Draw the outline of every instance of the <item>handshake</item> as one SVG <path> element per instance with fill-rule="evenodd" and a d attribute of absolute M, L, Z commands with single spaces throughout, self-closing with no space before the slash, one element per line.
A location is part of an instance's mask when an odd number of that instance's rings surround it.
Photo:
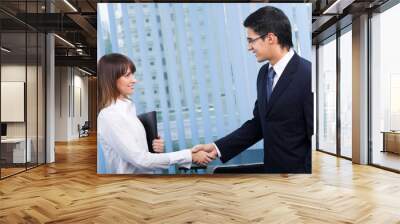
<path fill-rule="evenodd" d="M 218 154 L 214 144 L 200 144 L 195 146 L 191 149 L 192 155 L 192 161 L 197 164 L 200 165 L 206 165 L 213 160 L 217 158 Z"/>

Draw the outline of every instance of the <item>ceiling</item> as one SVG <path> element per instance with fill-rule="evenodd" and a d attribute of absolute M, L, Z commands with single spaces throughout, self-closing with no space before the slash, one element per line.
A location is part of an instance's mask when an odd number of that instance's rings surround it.
<path fill-rule="evenodd" d="M 25 35 L 20 35 L 26 31 L 38 33 L 49 32 L 57 34 L 55 38 L 55 61 L 56 65 L 78 66 L 94 74 L 96 70 L 96 41 L 97 37 L 96 26 L 97 16 L 96 18 L 97 1 L 93 0 L 70 0 L 66 1 L 62 0 L 0 0 L 0 25 L 2 32 L 3 40 L 2 44 L 13 51 L 6 55 L 10 58 L 23 58 L 27 53 L 30 59 L 30 53 L 36 51 L 36 47 L 30 44 L 27 45 L 27 52 L 25 52 Z M 31 39 L 29 33 L 27 40 Z"/>
<path fill-rule="evenodd" d="M 97 15 L 97 2 L 114 2 L 116 1 L 76 0 L 0 0 L 0 26 L 3 32 L 18 33 L 27 29 L 32 31 L 47 32 L 53 32 L 60 36 L 55 38 L 55 44 L 56 64 L 61 66 L 68 65 L 78 66 L 94 73 L 96 70 L 96 45 L 97 33 L 96 29 Z M 296 0 L 282 1 L 276 0 L 271 2 L 312 3 L 312 35 L 314 44 L 335 32 L 338 26 L 345 26 L 347 21 L 351 24 L 352 17 L 369 10 L 373 10 L 389 0 Z M 22 50 L 21 46 L 24 46 L 24 40 L 9 34 L 3 37 L 10 40 L 4 40 L 9 42 L 11 47 Z M 35 45 L 28 45 L 27 53 L 31 52 L 30 46 Z M 133 2 L 131 1 L 117 1 L 120 2 Z M 344 22 L 337 23 L 339 20 Z"/>
<path fill-rule="evenodd" d="M 372 12 L 390 0 L 320 0 L 314 1 L 313 6 L 312 31 L 313 44 L 318 44 L 321 40 L 325 39 L 335 33 L 339 29 L 341 29 L 352 23 L 352 19 L 364 13 Z"/>

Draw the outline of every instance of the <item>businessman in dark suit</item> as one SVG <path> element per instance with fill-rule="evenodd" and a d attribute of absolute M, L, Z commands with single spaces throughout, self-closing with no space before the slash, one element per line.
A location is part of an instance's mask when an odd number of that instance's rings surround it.
<path fill-rule="evenodd" d="M 280 10 L 274 7 L 267 6 L 257 10 L 247 17 L 244 22 L 247 32 L 248 50 L 254 53 L 258 62 L 269 61 L 259 71 L 257 82 L 257 98 L 253 112 L 254 117 L 246 122 L 239 128 L 228 135 L 218 140 L 214 143 L 194 146 L 196 150 L 208 151 L 214 159 L 217 155 L 223 163 L 228 161 L 260 140 L 264 138 L 264 165 L 252 166 L 231 171 L 237 173 L 311 173 L 311 138 L 313 134 L 313 96 L 311 90 L 311 63 L 297 55 L 293 50 L 291 26 L 287 16 Z"/>

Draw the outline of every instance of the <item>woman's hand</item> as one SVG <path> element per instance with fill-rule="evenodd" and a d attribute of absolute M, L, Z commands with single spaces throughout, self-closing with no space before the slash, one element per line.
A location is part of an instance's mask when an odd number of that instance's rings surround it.
<path fill-rule="evenodd" d="M 206 165 L 214 159 L 210 157 L 209 153 L 208 153 L 204 151 L 200 151 L 194 152 L 192 149 L 192 161 L 197 164 L 202 165 Z"/>
<path fill-rule="evenodd" d="M 153 148 L 156 153 L 163 153 L 164 151 L 164 140 L 159 137 L 161 136 L 158 136 L 157 139 L 154 139 L 152 144 Z"/>

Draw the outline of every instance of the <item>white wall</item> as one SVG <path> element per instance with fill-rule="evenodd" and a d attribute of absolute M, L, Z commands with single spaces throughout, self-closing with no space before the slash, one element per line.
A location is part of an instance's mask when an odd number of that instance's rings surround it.
<path fill-rule="evenodd" d="M 88 119 L 88 78 L 83 76 L 84 74 L 75 68 L 69 67 L 56 67 L 55 100 L 55 122 L 56 124 L 55 141 L 67 141 L 79 138 L 78 128 L 78 124 L 83 125 Z"/>
<path fill-rule="evenodd" d="M 68 87 L 70 83 L 68 73 L 68 67 L 56 67 L 55 70 L 55 127 L 55 141 L 68 141 L 68 122 L 67 124 L 69 114 L 68 113 L 68 106 L 69 108 L 68 102 L 69 98 L 68 93 Z"/>
<path fill-rule="evenodd" d="M 26 82 L 25 78 L 26 74 L 26 68 L 30 75 L 35 67 L 29 66 L 25 67 L 25 65 L 13 64 L 9 64 L 7 65 L 1 65 L 1 81 L 20 82 Z M 26 122 L 7 122 L 7 137 L 25 137 L 25 130 Z M 33 102 L 32 98 L 36 98 L 36 89 L 28 89 L 27 97 L 28 96 L 27 102 Z M 27 113 L 28 121 L 36 120 L 36 114 Z M 1 110 L 7 110 L 10 108 L 1 108 Z M 36 108 L 36 103 L 35 105 L 30 105 Z M 33 90 L 35 92 L 30 92 L 29 90 Z M 32 127 L 32 125 L 29 125 L 28 128 Z M 30 133 L 29 129 L 27 133 Z M 36 85 L 36 82 L 33 84 Z M 35 73 L 36 75 L 36 70 Z"/>
<path fill-rule="evenodd" d="M 41 66 L 31 65 L 26 66 L 23 64 L 14 63 L 12 64 L 3 64 L 1 67 L 1 80 L 5 82 L 24 82 L 26 86 L 26 107 L 25 102 L 23 98 L 22 107 L 16 109 L 11 106 L 1 106 L 2 113 L 18 113 L 14 110 L 21 110 L 18 112 L 22 113 L 22 121 L 18 122 L 7 122 L 7 137 L 12 138 L 24 138 L 25 134 L 29 140 L 31 150 L 32 160 L 34 163 L 38 157 L 40 163 L 44 163 L 45 144 L 44 137 L 45 132 L 44 127 L 45 123 L 44 112 L 44 97 L 45 90 L 43 89 L 44 85 L 42 68 Z M 18 90 L 20 94 L 24 94 L 24 89 Z M 7 94 L 4 89 L 2 89 L 2 94 Z M 2 98 L 8 98 L 7 95 L 2 95 Z M 26 111 L 26 121 L 24 116 Z M 8 94 L 12 94 L 9 91 Z"/>
<path fill-rule="evenodd" d="M 77 128 L 78 124 L 83 125 L 85 121 L 88 121 L 88 78 L 86 77 L 80 76 L 83 75 L 79 71 L 75 69 L 74 81 L 73 86 L 74 84 L 74 93 L 75 95 L 73 96 L 74 100 L 73 117 L 72 122 L 72 135 L 74 136 L 78 136 L 78 130 Z M 78 75 L 75 74 L 78 71 Z"/>

